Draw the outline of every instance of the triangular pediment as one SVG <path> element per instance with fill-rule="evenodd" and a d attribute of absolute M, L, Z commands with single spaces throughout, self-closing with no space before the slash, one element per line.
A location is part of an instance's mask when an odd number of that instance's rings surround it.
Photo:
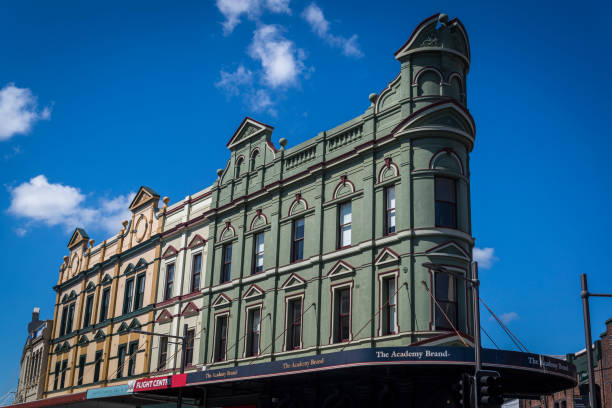
<path fill-rule="evenodd" d="M 87 292 L 91 292 L 95 290 L 96 285 L 92 282 L 91 281 L 87 284 L 86 291 Z"/>
<path fill-rule="evenodd" d="M 231 304 L 231 300 L 228 296 L 223 293 L 222 293 L 217 296 L 217 298 L 213 301 L 212 306 L 216 308 L 229 306 Z"/>
<path fill-rule="evenodd" d="M 134 319 L 130 324 L 128 327 L 129 330 L 137 330 L 141 328 L 141 323 L 136 319 Z"/>
<path fill-rule="evenodd" d="M 344 261 L 340 260 L 333 266 L 327 275 L 330 278 L 335 278 L 337 277 L 349 275 L 353 273 L 355 269 L 351 265 Z"/>
<path fill-rule="evenodd" d="M 254 284 L 252 284 L 243 296 L 243 299 L 247 299 L 256 298 L 263 296 L 266 292 L 258 286 Z"/>
<path fill-rule="evenodd" d="M 469 261 L 470 259 L 469 255 L 460 245 L 453 241 L 450 241 L 443 244 L 437 246 L 425 252 L 429 255 L 442 256 L 458 258 Z"/>
<path fill-rule="evenodd" d="M 63 353 L 66 352 L 68 352 L 70 350 L 70 346 L 68 342 L 66 341 L 65 341 L 60 348 L 60 350 L 59 351 Z"/>
<path fill-rule="evenodd" d="M 102 280 L 102 285 L 110 284 L 112 281 L 112 279 L 109 274 L 105 274 L 105 275 Z"/>
<path fill-rule="evenodd" d="M 124 333 L 128 331 L 129 329 L 129 328 L 126 322 L 122 322 L 118 330 L 118 333 Z"/>
<path fill-rule="evenodd" d="M 134 272 L 135 267 L 134 266 L 132 263 L 129 263 L 124 272 L 127 276 L 128 275 Z"/>
<path fill-rule="evenodd" d="M 167 310 L 163 310 L 160 314 L 156 320 L 156 323 L 162 323 L 160 324 L 166 323 L 172 321 L 173 317 L 171 313 Z"/>
<path fill-rule="evenodd" d="M 135 264 L 135 269 L 136 271 L 140 270 L 145 269 L 148 265 L 147 261 L 143 258 L 140 258 L 136 265 Z"/>
<path fill-rule="evenodd" d="M 282 288 L 282 289 L 287 290 L 295 289 L 298 288 L 302 287 L 306 285 L 306 281 L 302 277 L 295 273 L 292 273 L 287 280 L 283 283 Z"/>
<path fill-rule="evenodd" d="M 203 245 L 207 242 L 206 241 L 203 237 L 198 234 L 196 234 L 190 242 L 188 246 L 188 248 L 192 249 Z"/>
<path fill-rule="evenodd" d="M 103 331 L 102 330 L 98 330 L 94 337 L 94 341 L 102 341 L 106 337 Z"/>
<path fill-rule="evenodd" d="M 85 335 L 83 335 L 79 338 L 78 345 L 81 346 L 87 346 L 89 343 L 89 341 Z"/>
<path fill-rule="evenodd" d="M 192 302 L 189 302 L 185 307 L 182 312 L 181 315 L 185 317 L 192 316 L 198 314 L 199 310 L 196 305 Z"/>
<path fill-rule="evenodd" d="M 399 262 L 400 258 L 399 254 L 389 248 L 384 248 L 375 260 L 374 265 L 379 266 L 396 263 Z"/>
<path fill-rule="evenodd" d="M 154 190 L 150 188 L 145 186 L 141 186 L 139 190 L 129 206 L 130 211 L 134 211 L 140 207 L 145 205 L 151 202 L 158 203 L 160 196 Z"/>
<path fill-rule="evenodd" d="M 178 254 L 178 250 L 174 247 L 171 244 L 164 252 L 162 256 L 162 258 L 169 258 L 174 256 Z"/>
<path fill-rule="evenodd" d="M 87 242 L 89 239 L 89 237 L 85 230 L 81 228 L 76 228 L 71 237 L 69 242 L 67 246 L 70 250 L 77 246 L 84 241 Z"/>
<path fill-rule="evenodd" d="M 246 117 L 239 126 L 232 136 L 226 146 L 230 149 L 248 140 L 263 134 L 269 135 L 273 130 L 274 128 L 270 126 L 260 122 L 248 117 Z"/>

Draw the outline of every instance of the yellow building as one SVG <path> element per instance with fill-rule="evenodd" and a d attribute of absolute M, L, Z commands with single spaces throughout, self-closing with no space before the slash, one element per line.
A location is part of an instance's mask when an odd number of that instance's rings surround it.
<path fill-rule="evenodd" d="M 132 329 L 151 331 L 152 327 L 160 258 L 160 239 L 167 199 L 163 208 L 158 209 L 159 195 L 149 187 L 141 187 L 130 205 L 131 220 L 123 222 L 123 226 L 117 234 L 96 246 L 83 229 L 77 227 L 68 244 L 69 255 L 65 256 L 60 269 L 58 283 L 54 288 L 57 293 L 44 398 L 84 391 L 88 389 L 126 383 L 130 379 L 140 377 L 148 373 L 152 342 L 150 336 L 128 332 Z"/>

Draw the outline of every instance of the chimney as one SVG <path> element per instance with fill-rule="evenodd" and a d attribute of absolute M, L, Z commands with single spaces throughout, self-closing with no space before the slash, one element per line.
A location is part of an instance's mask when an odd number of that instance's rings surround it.
<path fill-rule="evenodd" d="M 32 321 L 39 321 L 39 315 L 40 309 L 39 307 L 35 307 L 33 310 L 32 315 Z"/>

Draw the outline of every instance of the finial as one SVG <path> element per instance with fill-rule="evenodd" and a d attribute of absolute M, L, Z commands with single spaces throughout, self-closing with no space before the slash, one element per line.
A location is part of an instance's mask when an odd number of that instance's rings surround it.
<path fill-rule="evenodd" d="M 168 196 L 164 196 L 162 200 L 164 204 L 164 207 L 167 207 L 169 203 L 170 200 Z"/>
<path fill-rule="evenodd" d="M 95 242 L 93 239 L 90 239 L 89 242 L 90 247 L 93 247 Z"/>
<path fill-rule="evenodd" d="M 69 256 L 64 256 L 63 259 L 65 263 L 67 263 L 69 258 L 67 257 Z"/>
<path fill-rule="evenodd" d="M 221 177 L 223 173 L 223 169 L 217 169 L 216 173 L 218 177 Z"/>
<path fill-rule="evenodd" d="M 128 221 L 127 220 L 123 220 L 122 223 L 123 227 L 126 228 L 128 224 Z"/>
<path fill-rule="evenodd" d="M 374 105 L 376 102 L 378 98 L 378 94 L 374 93 L 370 93 L 369 95 L 369 99 L 372 105 Z"/>
<path fill-rule="evenodd" d="M 288 142 L 286 138 L 282 138 L 279 141 L 280 146 L 281 144 L 281 150 L 285 150 L 285 146 L 286 146 Z"/>
<path fill-rule="evenodd" d="M 442 25 L 446 25 L 446 24 L 448 21 L 448 15 L 444 13 L 441 13 L 438 18 L 438 22 Z"/>

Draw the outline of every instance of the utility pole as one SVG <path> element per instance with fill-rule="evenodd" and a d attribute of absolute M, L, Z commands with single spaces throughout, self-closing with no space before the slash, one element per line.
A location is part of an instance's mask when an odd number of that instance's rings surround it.
<path fill-rule="evenodd" d="M 582 299 L 585 336 L 589 385 L 589 399 L 591 408 L 599 408 L 597 404 L 597 396 L 595 391 L 594 372 L 594 368 L 592 352 L 591 324 L 590 321 L 589 297 L 612 297 L 612 294 L 597 294 L 588 292 L 587 277 L 584 273 L 581 276 L 581 290 L 580 295 Z"/>

